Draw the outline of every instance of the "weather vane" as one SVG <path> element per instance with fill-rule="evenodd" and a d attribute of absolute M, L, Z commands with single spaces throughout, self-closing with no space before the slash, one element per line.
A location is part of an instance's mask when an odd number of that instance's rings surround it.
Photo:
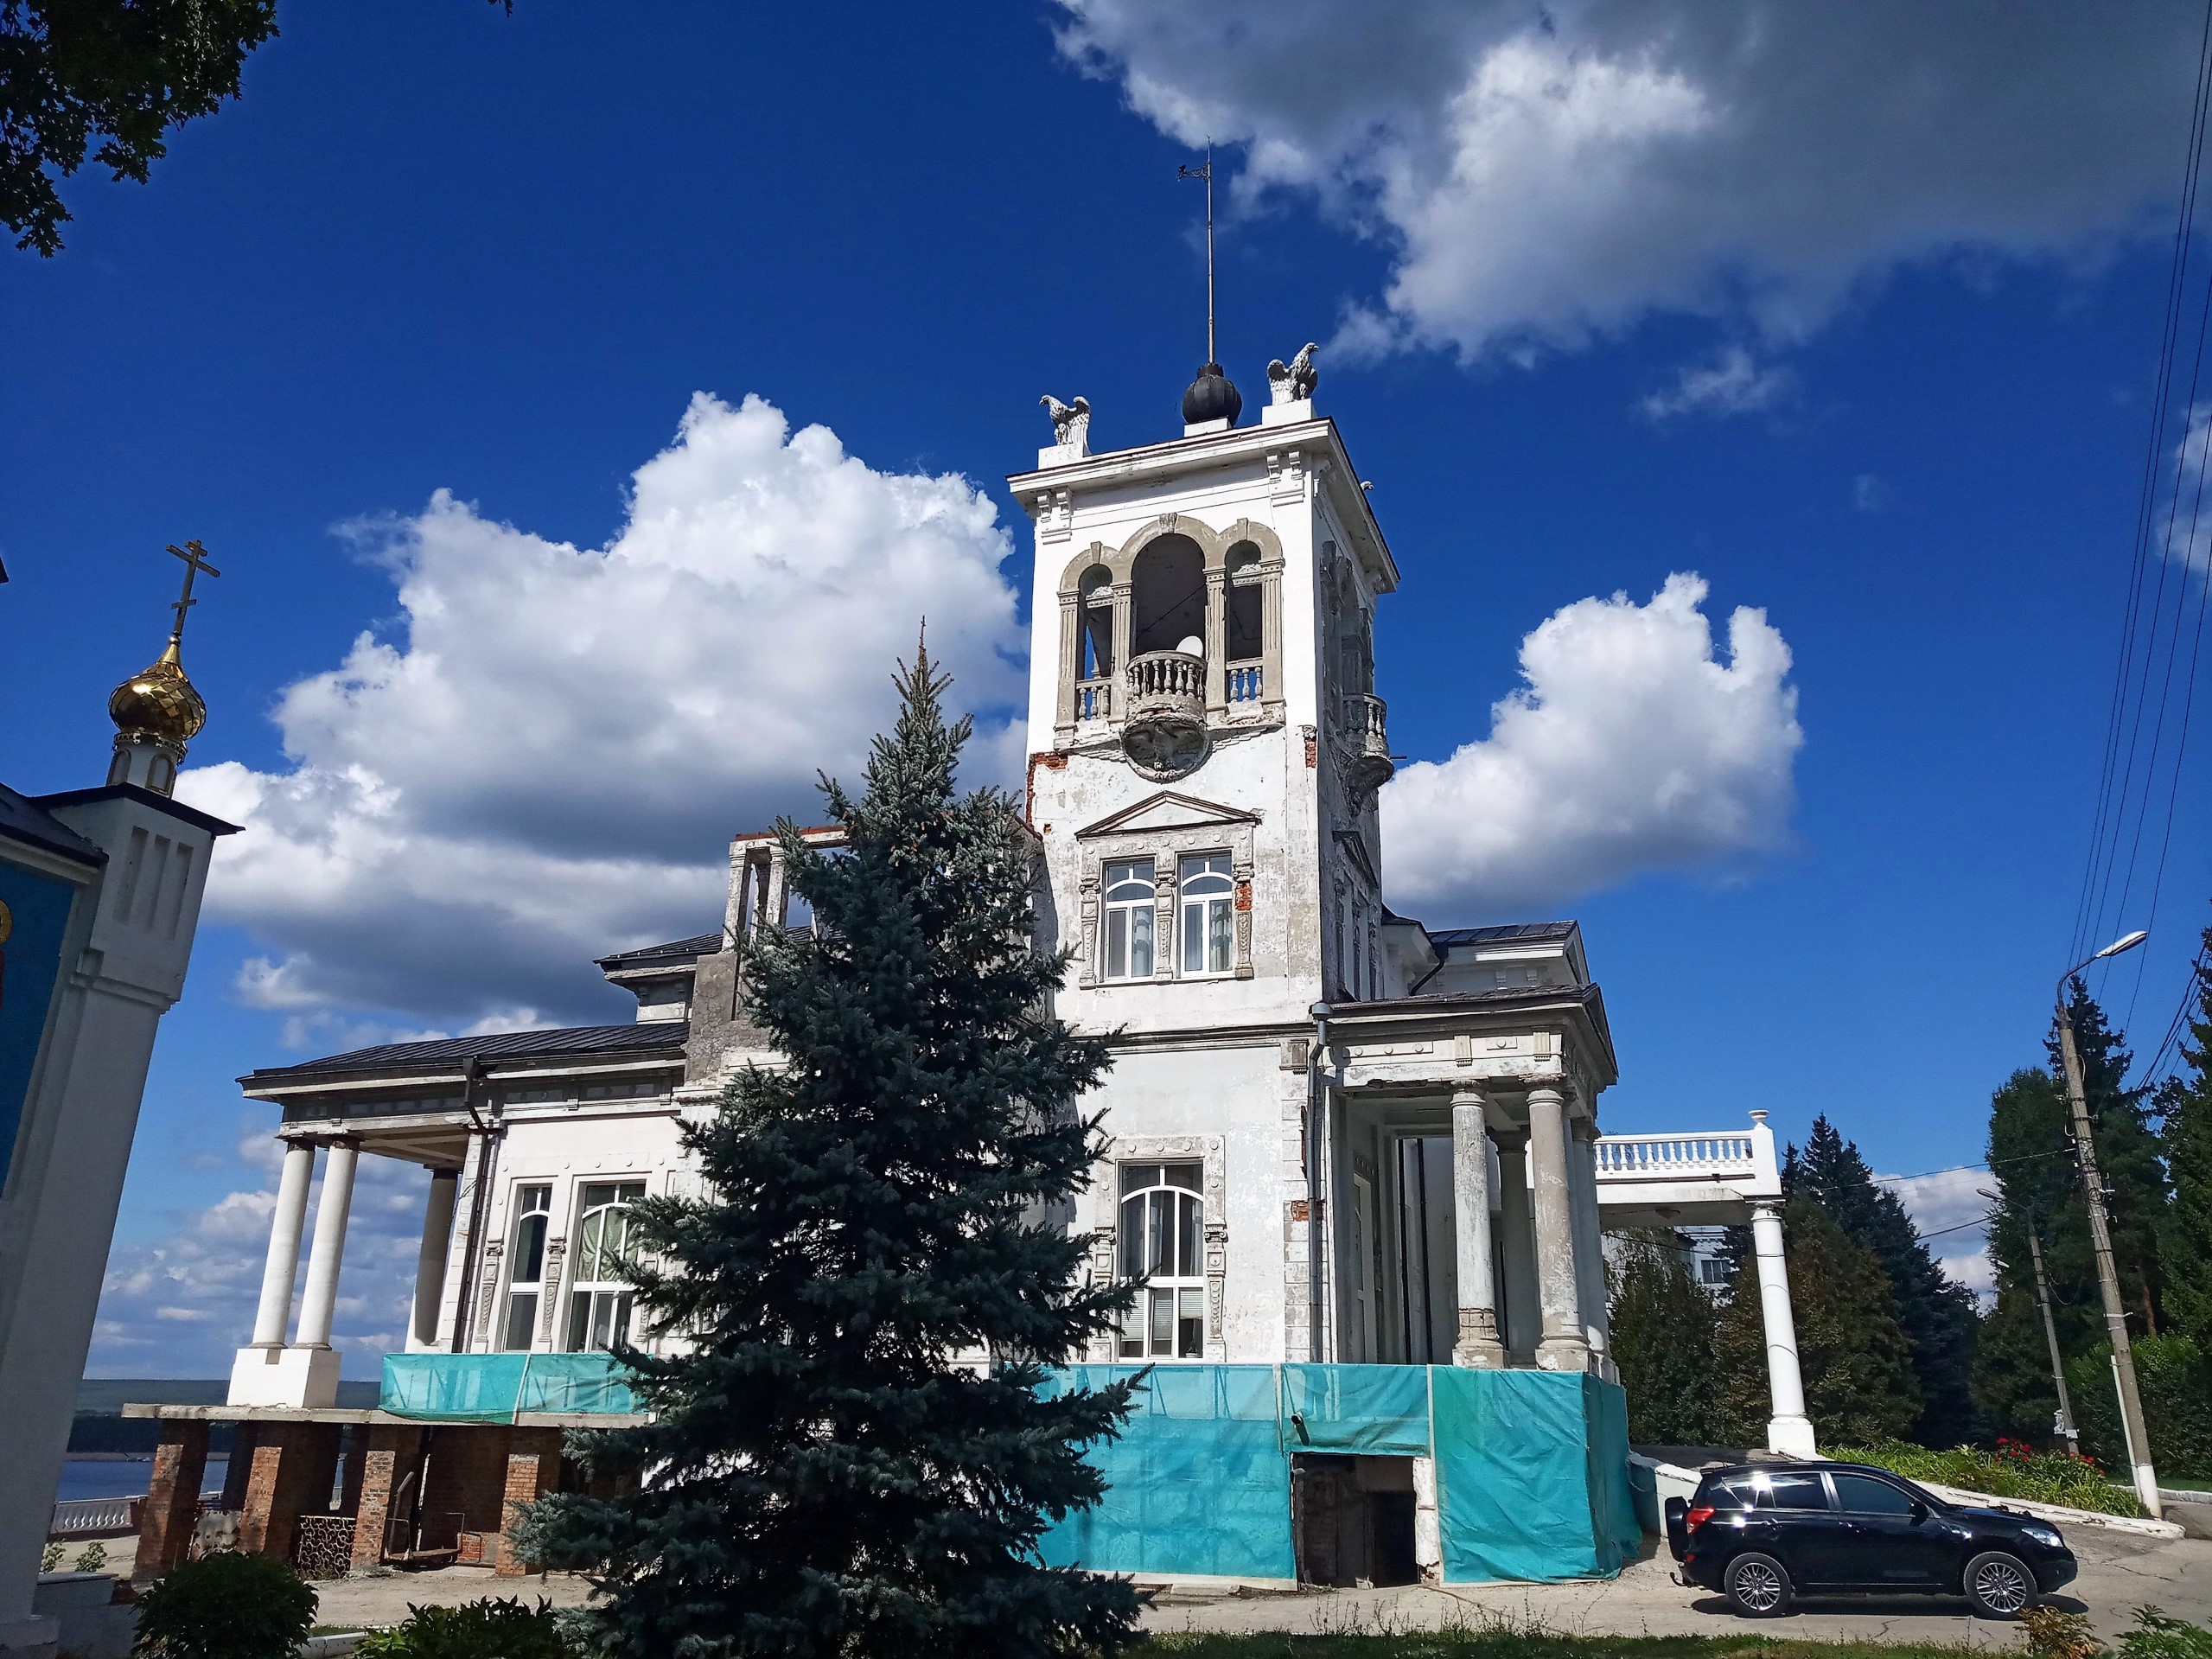
<path fill-rule="evenodd" d="M 1209 138 L 1206 144 L 1204 164 L 1195 169 L 1186 163 L 1178 166 L 1178 179 L 1201 179 L 1206 186 L 1207 268 L 1207 331 L 1208 335 L 1207 363 L 1218 363 L 1215 348 L 1214 295 L 1214 233 L 1211 144 Z"/>
<path fill-rule="evenodd" d="M 186 570 L 180 597 L 169 607 L 175 612 L 175 622 L 171 636 L 172 646 L 180 643 L 188 609 L 199 603 L 192 596 L 195 577 L 203 571 L 212 577 L 220 577 L 221 572 L 207 562 L 205 548 L 198 539 L 190 539 L 181 548 L 169 544 L 165 550 L 185 562 Z"/>

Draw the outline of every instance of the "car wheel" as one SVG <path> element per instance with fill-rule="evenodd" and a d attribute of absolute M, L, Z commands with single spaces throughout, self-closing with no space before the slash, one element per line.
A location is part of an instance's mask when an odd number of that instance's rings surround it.
<path fill-rule="evenodd" d="M 1786 1613 L 1793 1593 L 1788 1573 L 1780 1562 L 1767 1554 L 1748 1552 L 1735 1557 L 1727 1568 L 1723 1580 L 1728 1598 L 1739 1616 L 1749 1618 L 1773 1618 Z"/>
<path fill-rule="evenodd" d="M 2017 1557 L 1999 1551 L 1978 1554 L 1968 1562 L 1964 1575 L 1964 1588 L 1977 1613 L 1987 1618 L 2011 1620 L 2016 1618 L 2036 1601 L 2039 1592 L 2032 1573 Z"/>

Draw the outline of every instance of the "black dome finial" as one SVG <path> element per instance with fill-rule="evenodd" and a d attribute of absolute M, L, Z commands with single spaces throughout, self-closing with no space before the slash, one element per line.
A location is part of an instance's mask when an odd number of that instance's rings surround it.
<path fill-rule="evenodd" d="M 1208 362 L 1199 370 L 1197 377 L 1182 394 L 1182 409 L 1186 426 L 1224 419 L 1233 428 L 1241 413 L 1242 401 L 1240 393 L 1217 362 Z"/>

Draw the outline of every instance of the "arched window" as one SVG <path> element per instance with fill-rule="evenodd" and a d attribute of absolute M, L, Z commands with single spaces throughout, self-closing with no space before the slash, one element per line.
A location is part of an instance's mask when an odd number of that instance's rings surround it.
<path fill-rule="evenodd" d="M 1189 537 L 1171 534 L 1157 538 L 1138 552 L 1131 566 L 1131 635 L 1130 649 L 1133 655 L 1175 649 L 1187 640 L 1205 638 L 1205 581 L 1203 557 L 1198 545 Z"/>
<path fill-rule="evenodd" d="M 1104 957 L 1101 977 L 1106 979 L 1150 979 L 1154 972 L 1155 914 L 1156 893 L 1153 860 L 1148 858 L 1106 864 L 1104 870 Z"/>
<path fill-rule="evenodd" d="M 1225 852 L 1184 855 L 1179 861 L 1178 883 L 1182 973 L 1187 975 L 1227 973 L 1233 965 L 1232 907 L 1233 893 L 1230 855 Z"/>
<path fill-rule="evenodd" d="M 643 1182 L 585 1184 L 580 1188 L 566 1347 L 569 1351 L 608 1351 L 617 1337 L 628 1341 L 634 1291 L 622 1275 L 622 1260 L 629 1244 L 629 1206 L 645 1196 Z"/>
<path fill-rule="evenodd" d="M 1079 624 L 1081 638 L 1079 678 L 1084 680 L 1103 680 L 1112 673 L 1113 595 L 1111 572 L 1103 565 L 1095 565 L 1085 571 L 1079 584 Z"/>
<path fill-rule="evenodd" d="M 515 1188 L 513 1223 L 508 1250 L 509 1284 L 501 1347 L 509 1351 L 528 1350 L 533 1344 L 540 1302 L 551 1190 L 549 1185 L 530 1184 Z"/>
<path fill-rule="evenodd" d="M 1255 702 L 1264 695 L 1264 577 L 1260 574 L 1261 551 L 1251 542 L 1240 542 L 1230 549 L 1226 562 L 1227 578 L 1224 632 L 1226 699 L 1230 705 Z"/>
<path fill-rule="evenodd" d="M 1119 1273 L 1124 1280 L 1143 1282 L 1133 1308 L 1125 1317 L 1119 1344 L 1120 1358 L 1202 1359 L 1204 1352 L 1205 1311 L 1202 1167 L 1193 1164 L 1125 1164 L 1119 1167 Z"/>

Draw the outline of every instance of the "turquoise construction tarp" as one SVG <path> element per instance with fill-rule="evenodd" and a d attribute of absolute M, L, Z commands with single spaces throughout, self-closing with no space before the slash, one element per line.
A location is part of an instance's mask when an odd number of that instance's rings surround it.
<path fill-rule="evenodd" d="M 1048 1562 L 1114 1572 L 1290 1579 L 1296 1575 L 1291 1505 L 1291 1458 L 1295 1452 L 1434 1457 L 1444 1581 L 1556 1580 L 1616 1575 L 1640 1542 L 1629 1479 L 1625 1399 L 1619 1387 L 1582 1374 L 1404 1366 L 1176 1364 L 1145 1374 L 1121 1437 L 1089 1451 L 1109 1489 L 1100 1504 L 1049 1531 L 1040 1547 Z M 1092 1388 L 1140 1372 L 1137 1366 L 1081 1366 L 1060 1374 L 1068 1386 Z"/>
<path fill-rule="evenodd" d="M 474 1423 L 513 1423 L 519 1413 L 625 1414 L 639 1410 L 617 1362 L 606 1354 L 390 1355 L 384 1360 L 379 1407 L 392 1414 L 437 1421 Z"/>
<path fill-rule="evenodd" d="M 1135 1396 L 1120 1438 L 1091 1446 L 1087 1456 L 1107 1481 L 1108 1493 L 1100 1506 L 1071 1516 L 1040 1541 L 1046 1562 L 1104 1571 L 1291 1579 L 1295 1574 L 1289 1503 L 1290 1461 L 1280 1432 L 1277 1367 L 1188 1364 L 1153 1368 Z M 1138 1366 L 1077 1366 L 1059 1374 L 1070 1387 L 1090 1388 L 1138 1373 Z"/>
<path fill-rule="evenodd" d="M 1504 1579 L 1543 1581 L 1615 1575 L 1639 1546 L 1629 1483 L 1625 1398 L 1618 1386 L 1584 1374 L 1431 1368 L 1444 1580 L 1449 1583 Z"/>

